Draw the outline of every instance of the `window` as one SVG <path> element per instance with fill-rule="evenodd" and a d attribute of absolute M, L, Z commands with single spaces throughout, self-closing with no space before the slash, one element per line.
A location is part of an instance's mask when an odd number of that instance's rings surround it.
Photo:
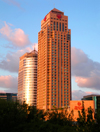
<path fill-rule="evenodd" d="M 64 31 L 64 23 L 62 23 L 62 31 Z"/>
<path fill-rule="evenodd" d="M 54 31 L 55 29 L 55 21 L 54 23 Z"/>
<path fill-rule="evenodd" d="M 57 32 L 58 30 L 58 21 L 57 23 Z"/>
<path fill-rule="evenodd" d="M 59 31 L 61 31 L 61 22 L 59 25 Z"/>

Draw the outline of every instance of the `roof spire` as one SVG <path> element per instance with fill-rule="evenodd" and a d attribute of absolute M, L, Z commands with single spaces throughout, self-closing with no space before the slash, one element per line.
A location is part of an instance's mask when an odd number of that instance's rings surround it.
<path fill-rule="evenodd" d="M 55 2 L 54 4 L 54 9 L 55 7 Z"/>
<path fill-rule="evenodd" d="M 35 50 L 35 45 L 34 47 L 34 52 Z"/>

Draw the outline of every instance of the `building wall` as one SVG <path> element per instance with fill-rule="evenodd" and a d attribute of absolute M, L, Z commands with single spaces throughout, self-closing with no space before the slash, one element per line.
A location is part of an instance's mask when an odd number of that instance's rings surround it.
<path fill-rule="evenodd" d="M 18 83 L 18 99 L 22 101 L 22 102 L 25 101 L 26 101 L 27 104 L 36 106 L 37 98 L 37 53 L 35 50 L 30 53 L 28 53 L 24 54 L 21 58 L 20 56 L 19 68 Z"/>
<path fill-rule="evenodd" d="M 87 115 L 88 111 L 88 107 L 89 109 L 91 107 L 93 110 L 93 119 L 94 117 L 95 109 L 95 105 L 93 100 L 85 100 L 83 101 L 80 100 L 76 101 L 70 101 L 69 114 L 73 109 L 74 118 L 73 116 L 74 120 L 78 120 L 77 119 L 79 116 L 78 111 L 82 112 L 81 111 L 83 107 L 83 103 L 84 104 L 84 108 Z"/>
<path fill-rule="evenodd" d="M 16 101 L 17 99 L 17 93 L 0 93 L 0 98 L 3 99 L 7 100 L 8 101 Z"/>
<path fill-rule="evenodd" d="M 98 96 L 97 99 L 97 110 L 100 109 L 100 96 Z"/>
<path fill-rule="evenodd" d="M 97 95 L 93 94 L 91 95 L 87 95 L 82 98 L 82 100 L 94 100 L 95 108 L 96 113 L 99 108 L 100 110 L 100 95 Z"/>
<path fill-rule="evenodd" d="M 54 8 L 54 9 L 49 12 L 41 22 L 41 30 L 38 34 L 38 74 L 37 93 L 37 108 L 46 110 L 48 109 L 52 109 L 54 105 L 55 106 L 58 108 L 59 108 L 70 105 L 69 104 L 69 102 L 71 98 L 71 40 L 70 42 L 71 36 L 71 31 L 72 30 L 68 29 L 68 17 L 64 15 L 64 13 Z"/>
<path fill-rule="evenodd" d="M 95 112 L 94 101 L 93 100 L 91 101 L 87 100 L 83 101 L 79 100 L 77 101 L 70 101 L 70 105 L 67 107 L 65 107 L 61 109 L 57 109 L 53 108 L 55 109 L 48 111 L 51 113 L 55 111 L 56 112 L 61 113 L 61 112 L 65 115 L 66 119 L 67 117 L 68 119 L 70 114 L 70 119 L 72 119 L 72 121 L 77 121 L 77 118 L 79 118 L 79 110 L 81 115 L 82 115 L 82 111 L 83 107 L 84 106 L 85 115 L 87 116 L 88 112 L 88 108 L 90 108 L 91 106 L 93 113 L 93 120 L 94 118 Z M 49 119 L 48 114 L 45 119 L 48 120 Z M 83 102 L 84 104 L 83 106 Z"/>

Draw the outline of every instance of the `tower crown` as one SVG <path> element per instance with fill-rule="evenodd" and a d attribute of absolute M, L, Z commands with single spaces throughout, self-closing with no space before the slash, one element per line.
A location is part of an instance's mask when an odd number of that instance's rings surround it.
<path fill-rule="evenodd" d="M 34 47 L 34 50 L 29 53 L 35 54 L 39 54 L 38 53 L 35 49 Z"/>
<path fill-rule="evenodd" d="M 63 14 L 65 13 L 61 11 L 55 8 L 50 11 L 50 12 L 55 13 Z"/>

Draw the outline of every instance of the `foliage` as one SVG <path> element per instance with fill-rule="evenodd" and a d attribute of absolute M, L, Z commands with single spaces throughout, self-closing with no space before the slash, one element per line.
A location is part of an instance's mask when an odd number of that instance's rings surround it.
<path fill-rule="evenodd" d="M 96 121 L 95 128 L 95 132 L 100 132 L 100 109 L 98 109 L 96 116 Z"/>
<path fill-rule="evenodd" d="M 0 99 L 0 132 L 84 132 L 99 132 L 100 130 L 100 111 L 99 109 L 96 118 L 96 122 L 93 118 L 93 112 L 91 108 L 88 108 L 87 114 L 83 107 L 82 111 L 80 112 L 79 113 L 79 117 L 77 120 L 77 122 L 73 122 L 73 110 L 70 115 L 66 112 L 67 113 L 63 114 L 63 109 L 59 109 L 61 110 L 61 112 L 57 112 L 59 111 L 55 108 L 54 110 L 45 112 L 41 110 L 37 109 L 33 106 L 28 106 L 24 101 L 21 105 L 18 101 L 14 102 L 3 100 Z"/>
<path fill-rule="evenodd" d="M 89 110 L 86 112 L 84 108 L 84 102 L 82 102 L 83 108 L 81 112 L 79 111 L 78 110 L 79 114 L 79 118 L 77 119 L 78 127 L 77 125 L 77 130 L 80 132 L 86 132 L 84 131 L 89 132 L 94 132 L 95 129 L 94 128 L 96 122 L 95 121 L 93 118 L 93 111 L 91 107 L 87 109 Z"/>

